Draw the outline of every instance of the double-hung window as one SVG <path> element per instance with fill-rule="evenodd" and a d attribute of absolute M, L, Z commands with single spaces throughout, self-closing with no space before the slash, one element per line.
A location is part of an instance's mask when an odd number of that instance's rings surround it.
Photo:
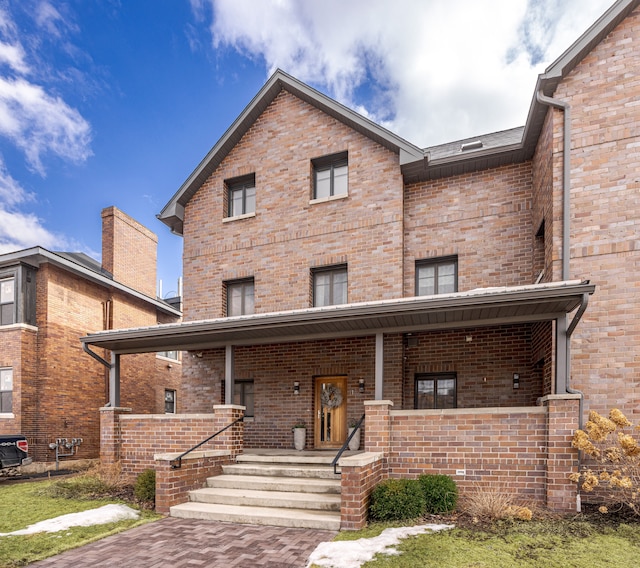
<path fill-rule="evenodd" d="M 313 278 L 313 305 L 316 307 L 343 304 L 347 303 L 347 266 L 343 266 L 331 267 L 316 269 L 312 272 Z"/>
<path fill-rule="evenodd" d="M 314 184 L 313 199 L 320 199 L 333 197 L 347 195 L 348 191 L 348 161 L 347 152 L 312 160 L 314 172 Z"/>
<path fill-rule="evenodd" d="M 11 413 L 12 411 L 13 378 L 13 372 L 12 368 L 0 368 L 0 413 Z"/>
<path fill-rule="evenodd" d="M 241 405 L 246 407 L 245 413 L 245 417 L 254 417 L 254 380 L 236 380 L 234 383 L 234 404 Z"/>
<path fill-rule="evenodd" d="M 254 281 L 252 277 L 251 279 L 232 281 L 226 282 L 227 304 L 227 316 L 229 317 L 252 314 L 254 313 Z"/>
<path fill-rule="evenodd" d="M 255 174 L 250 175 L 226 181 L 228 206 L 227 217 L 235 217 L 255 213 L 256 209 L 256 193 Z"/>
<path fill-rule="evenodd" d="M 15 323 L 15 278 L 0 279 L 0 325 L 9 325 Z"/>
<path fill-rule="evenodd" d="M 172 389 L 165 389 L 164 401 L 165 403 L 165 413 L 176 413 L 176 391 Z"/>
<path fill-rule="evenodd" d="M 432 374 L 416 375 L 415 382 L 415 390 L 414 405 L 416 409 L 435 409 L 456 408 L 457 404 L 456 387 L 456 375 L 452 373 L 444 374 Z"/>
<path fill-rule="evenodd" d="M 457 257 L 447 257 L 445 258 L 417 261 L 416 264 L 416 295 L 420 296 L 458 292 L 457 279 Z"/>

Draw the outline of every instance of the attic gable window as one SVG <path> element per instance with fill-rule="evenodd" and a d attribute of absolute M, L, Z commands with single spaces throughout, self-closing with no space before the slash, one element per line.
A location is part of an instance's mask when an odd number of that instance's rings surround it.
<path fill-rule="evenodd" d="M 248 175 L 224 181 L 227 191 L 227 217 L 238 217 L 255 213 L 256 209 L 256 194 L 255 174 Z"/>
<path fill-rule="evenodd" d="M 312 160 L 314 175 L 313 199 L 326 199 L 337 196 L 346 196 L 348 193 L 348 156 L 346 151 L 341 153 L 323 157 Z"/>

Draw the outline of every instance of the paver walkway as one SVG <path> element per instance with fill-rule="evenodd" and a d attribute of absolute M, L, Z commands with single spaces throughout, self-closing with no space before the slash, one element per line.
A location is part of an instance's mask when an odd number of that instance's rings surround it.
<path fill-rule="evenodd" d="M 31 568 L 59 567 L 88 568 L 108 567 L 113 568 L 199 567 L 242 568 L 262 567 L 277 568 L 303 568 L 309 555 L 320 542 L 331 540 L 336 535 L 334 531 L 244 525 L 189 519 L 165 518 L 98 541 L 30 565 Z"/>

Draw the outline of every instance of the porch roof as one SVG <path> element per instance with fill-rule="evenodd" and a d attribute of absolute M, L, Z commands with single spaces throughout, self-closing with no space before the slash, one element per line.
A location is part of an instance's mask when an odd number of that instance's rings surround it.
<path fill-rule="evenodd" d="M 194 321 L 145 327 L 95 332 L 81 338 L 83 344 L 107 349 L 120 354 L 178 350 L 194 351 L 231 345 L 264 344 L 389 333 L 408 332 L 553 320 L 570 312 L 579 306 L 585 294 L 592 294 L 596 287 L 587 281 L 566 281 L 513 287 L 484 288 L 458 293 L 380 301 Z"/>

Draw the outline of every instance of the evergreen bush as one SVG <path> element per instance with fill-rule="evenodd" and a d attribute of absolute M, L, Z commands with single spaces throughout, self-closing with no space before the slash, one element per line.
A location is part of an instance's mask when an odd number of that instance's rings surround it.
<path fill-rule="evenodd" d="M 371 495 L 370 520 L 379 521 L 406 520 L 421 517 L 425 511 L 425 500 L 423 492 L 418 481 L 409 479 L 386 479 L 376 486 Z"/>
<path fill-rule="evenodd" d="M 454 480 L 450 477 L 446 475 L 441 475 L 426 474 L 419 476 L 418 481 L 424 494 L 426 506 L 426 512 L 432 514 L 450 513 L 455 509 L 458 498 L 458 489 Z"/>
<path fill-rule="evenodd" d="M 155 502 L 156 480 L 156 472 L 152 469 L 147 469 L 137 476 L 134 488 L 134 496 L 140 501 L 150 503 Z"/>

